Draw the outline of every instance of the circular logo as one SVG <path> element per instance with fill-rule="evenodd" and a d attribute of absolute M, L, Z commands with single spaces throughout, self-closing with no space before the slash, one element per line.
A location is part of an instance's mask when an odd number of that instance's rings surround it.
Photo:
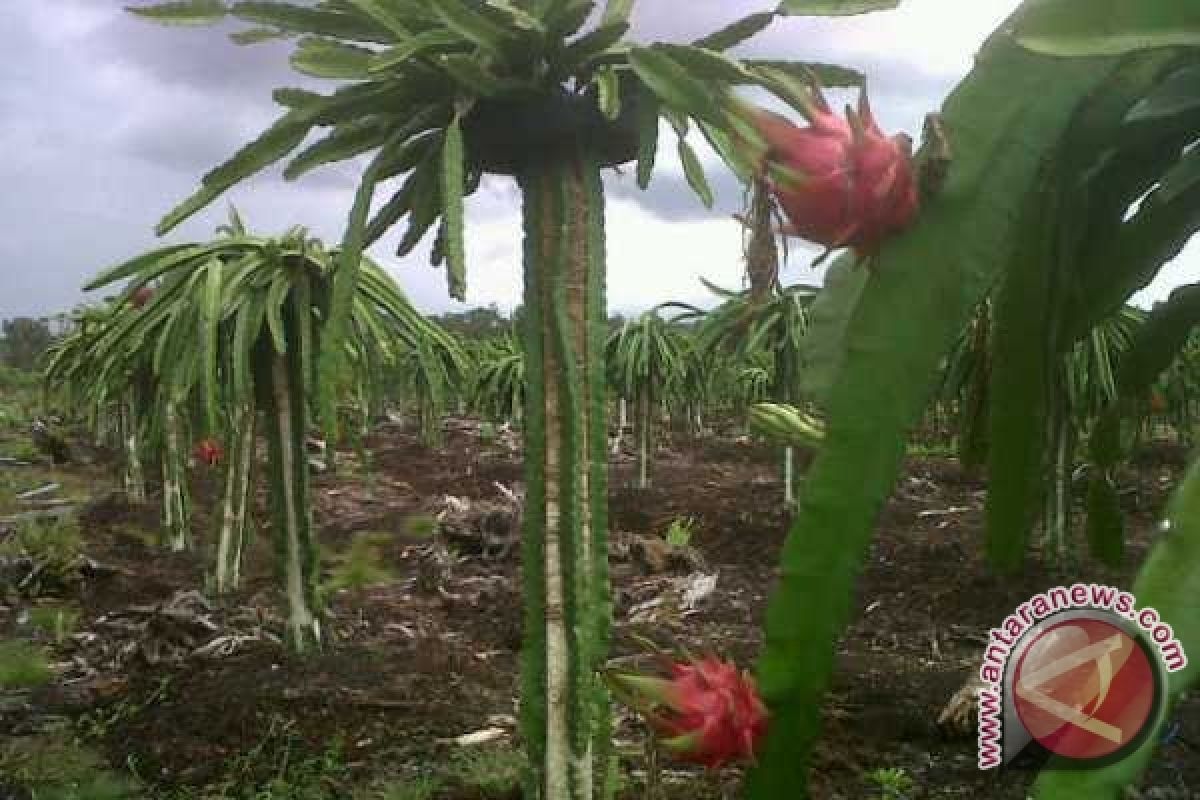
<path fill-rule="evenodd" d="M 1013 707 L 1030 736 L 1052 753 L 1076 760 L 1093 760 L 1113 756 L 1140 743 L 1141 735 L 1152 721 L 1161 698 L 1158 673 L 1143 643 L 1112 622 L 1094 618 L 1072 618 L 1039 631 L 1021 656 L 1013 673 Z"/>

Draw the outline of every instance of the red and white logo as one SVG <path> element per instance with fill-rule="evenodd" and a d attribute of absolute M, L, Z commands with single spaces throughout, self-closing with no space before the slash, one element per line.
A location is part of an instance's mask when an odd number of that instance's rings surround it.
<path fill-rule="evenodd" d="M 1033 633 L 1028 647 L 1019 659 L 1013 672 L 1011 703 L 1023 727 L 1032 738 L 1053 754 L 1079 760 L 1109 758 L 1137 740 L 1154 717 L 1160 694 L 1156 669 L 1142 644 L 1122 628 L 1105 619 L 1074 618 Z"/>
<path fill-rule="evenodd" d="M 1134 597 L 1128 592 L 1094 584 L 1076 584 L 1070 587 L 1056 587 L 1031 598 L 990 632 L 980 672 L 979 713 L 979 765 L 982 770 L 1023 763 L 1017 756 L 1027 752 L 1037 761 L 1049 754 L 1067 760 L 1060 765 L 1096 766 L 1118 760 L 1137 748 L 1163 720 L 1166 674 L 1186 668 L 1188 660 L 1170 625 L 1152 608 L 1138 608 Z"/>

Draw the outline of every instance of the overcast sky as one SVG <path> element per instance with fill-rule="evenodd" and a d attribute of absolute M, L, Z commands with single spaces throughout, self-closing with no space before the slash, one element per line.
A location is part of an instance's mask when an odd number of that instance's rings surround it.
<path fill-rule="evenodd" d="M 128 0 L 0 0 L 0 28 L 7 46 L 0 77 L 0 316 L 45 315 L 69 308 L 84 297 L 78 287 L 98 270 L 162 243 L 151 232 L 159 217 L 194 189 L 201 175 L 270 123 L 278 112 L 269 95 L 275 86 L 312 84 L 288 70 L 286 44 L 238 47 L 214 28 L 161 28 L 121 12 Z M 919 134 L 923 114 L 936 108 L 967 71 L 982 40 L 1016 5 L 1016 0 L 906 0 L 897 11 L 839 20 L 781 20 L 738 52 L 743 55 L 832 61 L 856 67 L 868 74 L 874 108 L 885 130 Z M 627 312 L 672 298 L 709 304 L 699 275 L 724 286 L 737 287 L 741 273 L 739 232 L 728 214 L 740 206 L 741 192 L 709 151 L 701 151 L 718 196 L 717 209 L 706 211 L 686 188 L 672 145 L 661 147 L 660 172 L 649 192 L 638 192 L 630 175 L 607 174 L 610 308 Z M 510 309 L 520 296 L 519 198 L 510 180 L 491 177 L 468 203 L 468 305 L 447 299 L 443 273 L 429 268 L 425 246 L 403 261 L 390 257 L 402 228 L 387 235 L 374 252 L 422 310 L 434 311 L 494 303 Z M 341 237 L 360 163 L 329 166 L 289 184 L 274 169 L 250 180 L 180 227 L 167 241 L 208 239 L 233 201 L 256 231 L 275 233 L 301 223 L 331 244 Z M 774 0 L 638 0 L 633 35 L 640 40 L 688 41 L 748 13 L 769 7 Z M 1158 299 L 1174 284 L 1200 278 L 1200 248 L 1193 246 L 1142 297 Z M 812 252 L 796 246 L 785 281 L 813 281 Z"/>

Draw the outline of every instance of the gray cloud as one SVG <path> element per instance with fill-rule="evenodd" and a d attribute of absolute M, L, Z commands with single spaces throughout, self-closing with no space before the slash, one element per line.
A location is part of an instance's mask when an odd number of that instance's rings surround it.
<path fill-rule="evenodd" d="M 223 35 L 234 28 L 163 29 L 122 12 L 123 0 L 0 0 L 0 31 L 7 49 L 0 70 L 0 192 L 0 316 L 53 313 L 81 300 L 80 285 L 100 269 L 160 243 L 151 231 L 161 215 L 194 190 L 201 176 L 270 123 L 279 112 L 269 96 L 275 86 L 331 87 L 289 71 L 286 42 L 238 48 Z M 675 297 L 704 297 L 695 276 L 701 273 L 733 286 L 740 270 L 735 232 L 727 215 L 741 206 L 741 188 L 710 153 L 700 152 L 718 200 L 714 211 L 705 210 L 687 188 L 669 134 L 660 146 L 660 169 L 648 192 L 638 191 L 630 174 L 605 176 L 610 199 L 611 298 L 625 310 Z M 746 55 L 835 61 L 863 69 L 869 76 L 875 108 L 885 128 L 918 132 L 922 114 L 938 105 L 965 68 L 968 42 L 945 42 L 946 32 L 930 31 L 928 43 L 888 15 L 883 22 L 782 20 L 739 52 Z M 230 192 L 226 199 L 184 224 L 168 241 L 207 237 L 224 218 L 226 202 L 236 203 L 254 227 L 272 233 L 299 222 L 330 242 L 341 236 L 362 164 L 351 163 L 322 168 L 291 184 L 272 169 Z M 519 295 L 519 196 L 510 179 L 489 179 L 468 204 L 469 302 L 511 304 Z M 642 0 L 636 5 L 635 36 L 642 40 L 687 41 L 771 4 L 773 0 Z M 428 242 L 402 263 L 390 257 L 400 229 L 374 250 L 423 309 L 449 308 L 442 271 L 427 267 Z M 788 278 L 810 280 L 811 249 L 797 248 Z"/>
<path fill-rule="evenodd" d="M 710 161 L 707 165 L 706 177 L 715 199 L 713 210 L 706 209 L 680 172 L 663 170 L 653 176 L 650 184 L 644 191 L 638 187 L 631 168 L 619 175 L 610 173 L 604 180 L 608 196 L 628 199 L 639 204 L 656 217 L 667 222 L 711 218 L 715 215 L 727 216 L 742 207 L 742 187 L 736 177 L 720 162 Z M 673 141 L 673 137 L 664 141 L 664 145 Z"/>

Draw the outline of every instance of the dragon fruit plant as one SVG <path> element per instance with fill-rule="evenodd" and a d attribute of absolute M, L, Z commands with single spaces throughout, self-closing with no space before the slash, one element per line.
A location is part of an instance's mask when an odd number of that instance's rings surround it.
<path fill-rule="evenodd" d="M 283 173 L 290 179 L 325 163 L 369 157 L 350 215 L 320 350 L 321 374 L 336 375 L 361 250 L 407 219 L 396 253 L 404 257 L 432 232 L 431 262 L 445 265 L 450 295 L 465 298 L 464 200 L 490 175 L 515 179 L 523 198 L 525 323 L 522 332 L 526 368 L 524 580 L 526 616 L 521 713 L 529 766 L 525 795 L 545 800 L 584 800 L 602 793 L 610 762 L 609 705 L 597 671 L 607 651 L 611 615 L 607 571 L 604 194 L 601 170 L 636 161 L 637 183 L 644 188 L 653 174 L 662 119 L 673 129 L 688 183 L 706 206 L 714 199 L 700 160 L 685 137 L 697 130 L 731 169 L 745 177 L 754 169 L 735 142 L 758 143 L 759 136 L 733 91 L 757 86 L 796 106 L 812 103 L 801 76 L 813 71 L 827 85 L 860 85 L 861 75 L 839 67 L 732 58 L 725 53 L 769 26 L 780 14 L 844 14 L 896 5 L 894 0 L 841 2 L 789 0 L 686 45 L 626 43 L 633 1 L 609 0 L 601 10 L 593 0 L 322 0 L 314 4 L 184 0 L 134 9 L 143 16 L 167 23 L 210 23 L 231 15 L 254 26 L 233 36 L 241 42 L 300 36 L 291 60 L 298 72 L 344 84 L 328 94 L 284 87 L 274 93 L 284 112 L 269 130 L 203 179 L 200 190 L 161 221 L 158 232 L 165 233 L 245 178 L 293 154 L 316 128 L 328 133 L 293 157 Z M 318 406 L 323 424 L 334 432 L 333 400 L 323 384 Z M 374 196 L 393 177 L 401 180 L 372 214 Z"/>
<path fill-rule="evenodd" d="M 50 346 L 42 381 L 48 405 L 72 409 L 96 435 L 97 444 L 112 442 L 121 453 L 121 485 L 129 502 L 139 504 L 146 501 L 146 491 L 142 460 L 143 438 L 139 432 L 139 420 L 134 410 L 137 406 L 139 381 L 130 376 L 118 385 L 109 385 L 99 379 L 103 362 L 96 358 L 94 351 L 103 330 L 117 310 L 111 303 L 79 308 L 72 316 L 73 325 L 68 333 Z"/>
<path fill-rule="evenodd" d="M 158 413 L 152 426 L 163 431 L 166 520 L 172 532 L 186 526 L 185 433 L 191 427 L 205 433 L 192 452 L 200 463 L 225 469 L 224 494 L 218 520 L 216 587 L 220 593 L 236 587 L 252 486 L 256 427 L 266 434 L 268 456 L 266 467 L 279 572 L 286 595 L 288 640 L 297 652 L 307 652 L 321 642 L 316 588 L 318 544 L 312 526 L 308 466 L 304 448 L 319 379 L 316 354 L 324 333 L 339 254 L 297 227 L 277 239 L 252 235 L 234 211 L 221 236 L 209 242 L 177 244 L 151 251 L 105 271 L 85 288 L 95 289 L 127 280 L 120 299 L 135 296 L 150 280 L 160 281 L 160 288 L 136 315 L 116 314 L 101 326 L 92 356 L 100 366 L 100 383 L 118 385 L 127 378 L 130 364 L 145 364 Z M 448 341 L 443 332 L 416 312 L 385 273 L 364 257 L 351 311 L 352 335 L 343 340 L 352 379 L 420 344 L 436 351 Z"/>

